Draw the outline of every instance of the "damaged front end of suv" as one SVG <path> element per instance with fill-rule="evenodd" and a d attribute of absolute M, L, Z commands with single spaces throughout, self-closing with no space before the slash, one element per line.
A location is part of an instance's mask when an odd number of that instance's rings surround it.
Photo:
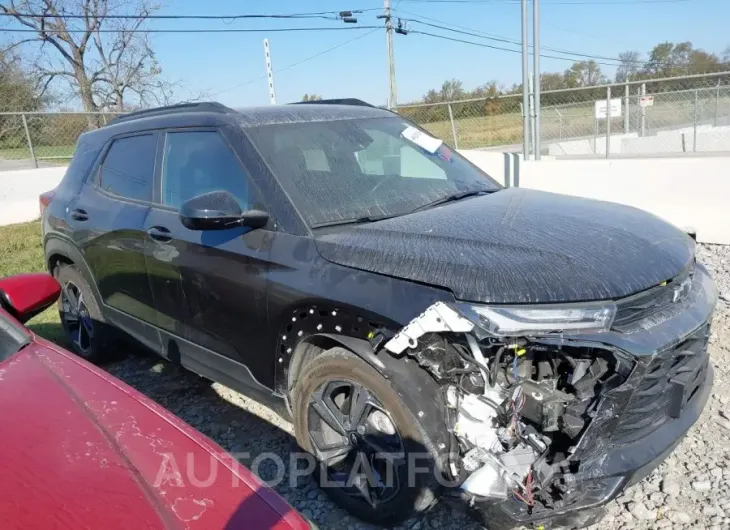
<path fill-rule="evenodd" d="M 704 267 L 694 263 L 683 274 L 648 291 L 619 300 L 589 303 L 524 306 L 507 306 L 436 302 L 394 335 L 382 337 L 382 347 L 395 357 L 412 359 L 438 382 L 451 444 L 442 472 L 459 485 L 446 494 L 473 509 L 492 527 L 534 523 L 576 525 L 591 524 L 602 517 L 601 505 L 618 495 L 624 488 L 642 479 L 671 452 L 698 417 L 708 397 L 714 376 L 706 349 L 710 322 L 717 295 L 713 283 Z"/>

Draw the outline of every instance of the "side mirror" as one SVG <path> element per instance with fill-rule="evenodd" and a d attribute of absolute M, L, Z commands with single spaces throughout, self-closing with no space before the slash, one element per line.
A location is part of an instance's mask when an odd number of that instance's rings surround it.
<path fill-rule="evenodd" d="M 43 311 L 56 301 L 61 291 L 61 285 L 48 273 L 30 273 L 12 276 L 0 280 L 0 305 L 13 316 L 23 324 L 31 318 Z"/>
<path fill-rule="evenodd" d="M 237 226 L 247 226 L 253 228 L 259 228 L 265 226 L 269 218 L 268 213 L 258 210 L 242 211 L 237 200 L 229 191 L 212 191 L 189 199 L 182 204 L 179 210 L 179 214 L 182 224 L 187 228 L 193 230 L 218 230 L 230 228 Z"/>

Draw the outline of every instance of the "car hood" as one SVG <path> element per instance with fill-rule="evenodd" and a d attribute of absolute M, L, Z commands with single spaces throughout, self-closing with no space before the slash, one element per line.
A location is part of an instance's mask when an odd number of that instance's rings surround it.
<path fill-rule="evenodd" d="M 0 423 L 3 427 L 3 464 L 0 468 L 0 516 L 17 528 L 196 529 L 252 529 L 303 530 L 310 527 L 287 503 L 219 447 L 166 411 L 118 380 L 44 341 L 38 340 L 0 364 Z"/>
<path fill-rule="evenodd" d="M 336 232 L 316 236 L 317 247 L 323 258 L 337 264 L 450 289 L 457 299 L 488 303 L 556 303 L 619 298 L 654 286 L 677 275 L 694 259 L 694 241 L 679 229 L 646 212 L 623 205 L 517 188 L 510 188 L 489 195 L 463 200 L 415 213 Z"/>

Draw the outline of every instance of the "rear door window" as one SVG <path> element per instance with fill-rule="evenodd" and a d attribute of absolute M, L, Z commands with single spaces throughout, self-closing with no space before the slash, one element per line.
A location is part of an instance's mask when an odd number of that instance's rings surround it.
<path fill-rule="evenodd" d="M 148 202 L 152 200 L 152 193 L 157 143 L 157 134 L 145 134 L 144 135 L 134 136 L 115 139 L 111 145 L 103 162 L 100 171 L 99 186 L 105 191 L 125 198 Z"/>

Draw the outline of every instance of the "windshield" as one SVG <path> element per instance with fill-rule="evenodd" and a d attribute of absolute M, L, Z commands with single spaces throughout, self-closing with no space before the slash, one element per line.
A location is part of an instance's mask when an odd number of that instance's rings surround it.
<path fill-rule="evenodd" d="M 321 122 L 308 122 L 258 126 L 247 131 L 252 141 L 310 227 L 322 226 L 368 218 L 379 218 L 406 214 L 454 195 L 495 191 L 502 187 L 440 141 L 413 127 L 398 117 L 390 117 Z"/>
<path fill-rule="evenodd" d="M 0 307 L 0 362 L 7 359 L 18 351 L 29 342 L 29 337 L 15 321 Z"/>

